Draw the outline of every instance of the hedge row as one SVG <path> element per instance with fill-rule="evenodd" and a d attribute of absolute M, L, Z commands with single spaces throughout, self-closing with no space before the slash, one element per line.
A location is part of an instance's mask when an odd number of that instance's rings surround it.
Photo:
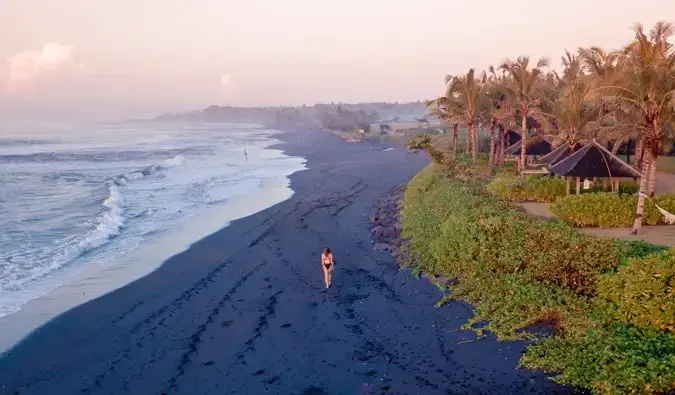
<path fill-rule="evenodd" d="M 607 228 L 632 226 L 638 199 L 638 195 L 621 195 L 614 193 L 593 193 L 581 195 L 573 195 L 562 198 L 553 203 L 550 209 L 556 217 L 578 227 L 600 227 Z M 662 215 L 652 202 L 657 204 L 664 209 L 670 212 L 675 212 L 675 195 L 661 195 L 653 198 L 653 202 L 649 200 L 645 201 L 645 209 L 643 223 L 647 225 L 664 224 Z"/>
<path fill-rule="evenodd" d="M 404 235 L 408 239 L 417 270 L 459 280 L 446 299 L 461 299 L 475 304 L 475 315 L 465 327 L 472 328 L 475 323 L 486 323 L 478 332 L 489 330 L 503 340 L 535 336 L 524 330 L 535 324 L 549 324 L 557 328 L 555 336 L 538 340 L 520 360 L 524 367 L 557 373 L 556 381 L 591 389 L 596 393 L 645 393 L 669 390 L 675 381 L 675 345 L 673 305 L 675 262 L 672 252 L 662 253 L 664 248 L 641 242 L 616 241 L 583 235 L 564 223 L 551 222 L 528 215 L 504 200 L 483 192 L 480 184 L 460 181 L 426 168 L 411 181 L 405 195 L 405 205 L 402 212 Z M 663 280 L 652 281 L 654 276 Z"/>
<path fill-rule="evenodd" d="M 517 175 L 509 174 L 500 174 L 492 179 L 492 180 L 487 186 L 487 190 L 491 193 L 506 200 L 513 202 L 553 202 L 566 195 L 566 180 L 562 178 L 545 175 L 529 175 L 522 182 Z M 619 194 L 636 194 L 640 187 L 633 181 L 621 181 L 619 185 Z M 592 193 L 603 192 L 604 187 L 601 180 L 592 184 L 590 189 L 581 191 L 582 195 Z M 574 190 L 575 186 L 573 184 L 570 189 Z"/>

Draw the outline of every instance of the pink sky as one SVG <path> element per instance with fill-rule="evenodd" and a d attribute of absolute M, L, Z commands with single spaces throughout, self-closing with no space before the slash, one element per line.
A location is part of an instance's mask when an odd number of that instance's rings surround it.
<path fill-rule="evenodd" d="M 657 20 L 675 16 L 675 1 L 572 0 L 556 3 L 526 0 L 441 1 L 433 0 L 253 0 L 245 1 L 213 0 L 0 0 L 0 116 L 47 118 L 107 119 L 155 116 L 159 112 L 188 110 L 213 105 L 288 105 L 335 101 L 403 101 L 423 99 L 442 93 L 444 74 L 460 74 L 470 67 L 481 69 L 516 55 L 549 56 L 557 64 L 564 50 L 591 45 L 614 48 L 627 42 L 632 36 L 629 26 L 638 21 L 650 28 Z"/>

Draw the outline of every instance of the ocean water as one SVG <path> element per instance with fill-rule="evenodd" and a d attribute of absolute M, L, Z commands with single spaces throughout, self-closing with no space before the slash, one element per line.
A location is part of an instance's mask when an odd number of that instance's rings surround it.
<path fill-rule="evenodd" d="M 106 124 L 73 124 L 17 122 L 0 124 L 0 317 L 16 311 L 25 303 L 67 282 L 80 268 L 106 264 L 180 226 L 190 219 L 254 194 L 266 194 L 270 189 L 289 184 L 287 176 L 304 168 L 304 159 L 284 155 L 281 151 L 267 148 L 277 142 L 271 137 L 275 131 L 254 125 L 153 123 L 149 122 Z"/>

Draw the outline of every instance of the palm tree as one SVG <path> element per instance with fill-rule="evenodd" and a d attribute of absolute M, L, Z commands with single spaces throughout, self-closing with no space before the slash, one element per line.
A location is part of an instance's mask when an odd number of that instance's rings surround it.
<path fill-rule="evenodd" d="M 562 59 L 563 69 L 563 75 L 557 78 L 558 92 L 557 100 L 551 102 L 552 106 L 552 111 L 546 114 L 555 125 L 556 133 L 553 137 L 567 144 L 572 149 L 583 141 L 592 137 L 597 138 L 601 130 L 602 114 L 602 109 L 595 97 L 596 82 L 594 78 L 584 74 L 584 68 L 579 58 L 566 51 L 566 55 Z"/>
<path fill-rule="evenodd" d="M 477 131 L 480 107 L 483 99 L 484 86 L 484 79 L 476 76 L 474 69 L 470 69 L 466 75 L 456 76 L 447 75 L 445 79 L 446 83 L 446 94 L 430 102 L 438 108 L 442 110 L 449 123 L 466 126 L 469 132 L 468 140 L 472 155 L 472 162 L 475 166 L 477 162 Z"/>
<path fill-rule="evenodd" d="M 640 191 L 632 233 L 636 234 L 641 230 L 644 211 L 644 195 L 655 188 L 656 161 L 661 143 L 667 136 L 669 125 L 675 122 L 675 48 L 667 41 L 675 32 L 675 28 L 672 24 L 660 21 L 647 34 L 641 24 L 636 24 L 633 28 L 635 35 L 634 41 L 621 51 L 621 57 L 626 66 L 621 69 L 615 84 L 608 87 L 625 111 L 635 117 L 629 125 L 636 129 L 644 142 L 643 162 L 641 172 Z"/>
<path fill-rule="evenodd" d="M 621 107 L 618 101 L 601 89 L 597 91 L 596 101 L 600 107 L 600 114 L 603 118 L 603 125 L 612 127 L 605 134 L 606 139 L 613 142 L 612 153 L 616 154 L 621 146 L 632 139 L 636 141 L 637 145 L 636 149 L 637 167 L 640 168 L 641 149 L 643 141 L 632 128 L 623 126 L 628 124 L 627 120 L 633 116 L 627 113 L 625 107 Z M 592 78 L 597 86 L 604 86 L 613 85 L 623 66 L 619 52 L 608 52 L 596 46 L 586 48 L 578 48 L 578 58 L 584 67 L 585 74 Z"/>
<path fill-rule="evenodd" d="M 504 129 L 505 119 L 508 113 L 503 90 L 505 75 L 497 75 L 493 66 L 489 66 L 488 71 L 484 76 L 485 86 L 485 100 L 483 100 L 482 118 L 490 120 L 490 149 L 489 164 L 491 171 L 503 155 L 504 145 Z M 499 130 L 498 135 L 495 130 Z"/>
<path fill-rule="evenodd" d="M 456 85 L 450 76 L 446 76 L 446 90 L 445 95 L 426 102 L 427 108 L 430 108 L 429 115 L 437 118 L 445 125 L 453 124 L 453 135 L 451 148 L 453 156 L 457 153 L 459 119 L 460 114 L 457 110 L 461 107 L 453 102 L 459 99 L 458 94 L 455 90 Z"/>
<path fill-rule="evenodd" d="M 444 106 L 438 105 L 439 98 L 425 102 L 426 106 L 431 109 L 428 110 L 428 115 L 439 119 L 442 125 L 450 125 L 452 116 Z M 457 150 L 458 136 L 458 124 L 454 122 L 453 127 L 453 135 L 451 145 L 451 149 L 453 156 L 455 155 Z"/>
<path fill-rule="evenodd" d="M 539 107 L 543 88 L 542 80 L 543 68 L 548 67 L 549 63 L 547 58 L 542 58 L 538 60 L 534 67 L 530 67 L 530 59 L 526 56 L 520 56 L 515 61 L 508 59 L 498 67 L 507 74 L 508 78 L 502 88 L 507 98 L 512 112 L 511 115 L 515 118 L 519 116 L 521 123 L 521 155 L 520 162 L 521 178 L 524 174 L 526 161 L 527 135 L 527 119 L 530 117 L 541 124 L 545 117 Z"/>

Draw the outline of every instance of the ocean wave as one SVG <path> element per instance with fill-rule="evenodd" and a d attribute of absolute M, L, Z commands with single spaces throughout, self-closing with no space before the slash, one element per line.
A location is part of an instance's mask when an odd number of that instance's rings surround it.
<path fill-rule="evenodd" d="M 135 180 L 145 177 L 154 175 L 168 168 L 179 166 L 184 163 L 184 159 L 183 155 L 178 155 L 166 160 L 164 165 L 154 164 L 142 168 L 128 173 L 119 175 L 112 178 L 112 182 L 117 185 L 121 186 L 125 185 L 129 182 Z"/>
<path fill-rule="evenodd" d="M 9 265 L 0 265 L 0 276 L 4 280 L 0 282 L 0 291 L 17 291 L 21 289 L 27 284 L 63 267 L 80 256 L 102 246 L 120 234 L 126 222 L 124 197 L 120 188 L 131 181 L 156 174 L 166 169 L 183 164 L 184 158 L 181 154 L 166 160 L 163 164 L 150 165 L 134 171 L 114 177 L 106 182 L 108 192 L 106 197 L 101 204 L 104 208 L 100 216 L 92 221 L 93 229 L 79 235 L 74 235 L 68 239 L 57 242 L 55 247 L 48 250 L 38 251 L 24 251 L 3 257 Z M 155 210 L 149 209 L 130 217 L 139 218 L 153 215 Z M 36 259 L 41 262 L 37 264 Z"/>
<path fill-rule="evenodd" d="M 20 145 L 29 145 L 48 144 L 57 143 L 57 140 L 48 140 L 26 139 L 0 139 L 0 147 L 4 147 Z"/>
<path fill-rule="evenodd" d="M 203 147 L 192 147 L 191 148 L 171 149 L 146 151 L 142 150 L 109 151 L 66 152 L 36 152 L 24 154 L 12 154 L 0 155 L 0 163 L 41 163 L 64 162 L 122 162 L 138 160 L 146 160 L 161 157 L 170 157 L 167 161 L 178 160 L 177 158 L 184 158 L 183 154 L 190 153 L 198 153 L 206 149 Z M 172 165 L 171 162 L 166 164 Z"/>
<path fill-rule="evenodd" d="M 111 184 L 108 189 L 108 196 L 101 204 L 105 208 L 102 214 L 95 222 L 95 227 L 84 234 L 62 241 L 57 248 L 59 252 L 48 254 L 28 251 L 5 258 L 7 262 L 12 264 L 5 267 L 9 272 L 3 274 L 4 280 L 0 286 L 0 291 L 18 291 L 26 284 L 42 277 L 62 267 L 81 255 L 101 246 L 119 234 L 125 223 L 125 209 L 123 196 L 117 185 Z M 28 265 L 37 255 L 42 257 L 43 264 L 34 264 Z"/>

